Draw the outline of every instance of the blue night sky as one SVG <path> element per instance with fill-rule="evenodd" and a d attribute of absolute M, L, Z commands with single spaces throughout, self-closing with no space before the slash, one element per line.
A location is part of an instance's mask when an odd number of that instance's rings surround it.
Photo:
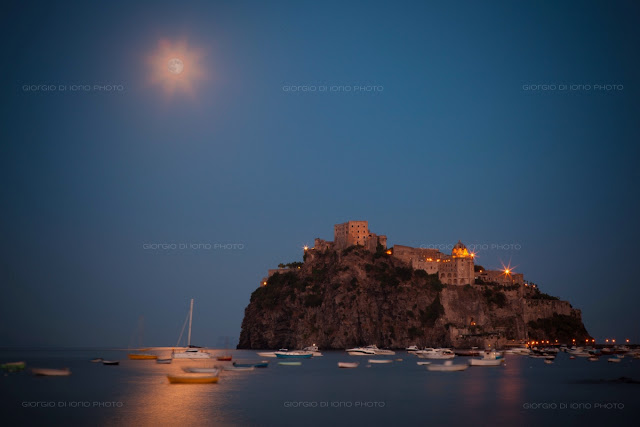
<path fill-rule="evenodd" d="M 144 344 L 175 346 L 191 298 L 195 298 L 193 343 L 216 347 L 226 335 L 234 346 L 249 297 L 268 268 L 302 259 L 302 246 L 317 237 L 333 239 L 333 224 L 352 219 L 367 219 L 373 232 L 388 235 L 390 245 L 451 245 L 459 240 L 480 247 L 478 262 L 489 269 L 509 262 L 544 291 L 568 300 L 582 311 L 586 327 L 594 337 L 640 340 L 639 288 L 636 267 L 640 206 L 637 194 L 640 123 L 640 7 L 637 2 L 387 2 L 170 2 L 66 4 L 14 2 L 0 6 L 3 52 L 0 129 L 0 284 L 0 333 L 2 346 L 128 346 L 140 316 L 144 316 Z M 178 87 L 162 61 L 156 69 L 152 59 L 161 57 L 160 40 L 183 51 L 184 73 Z M 377 92 L 305 92 L 286 90 L 290 86 L 322 87 L 377 86 Z M 145 249 L 145 244 L 212 244 L 212 249 Z M 43 90 L 40 85 L 66 86 L 67 91 Z M 120 91 L 93 90 L 104 85 L 119 85 Z M 87 85 L 91 90 L 70 90 L 71 85 Z M 215 249 L 214 244 L 235 245 L 235 249 Z M 526 85 L 554 85 L 527 91 Z"/>

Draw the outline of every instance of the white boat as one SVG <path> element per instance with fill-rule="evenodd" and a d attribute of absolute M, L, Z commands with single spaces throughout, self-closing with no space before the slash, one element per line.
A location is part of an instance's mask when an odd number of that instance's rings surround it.
<path fill-rule="evenodd" d="M 356 368 L 359 366 L 359 362 L 338 362 L 338 367 L 341 368 Z"/>
<path fill-rule="evenodd" d="M 622 359 L 615 357 L 607 359 L 608 362 L 613 363 L 619 363 L 623 360 Z"/>
<path fill-rule="evenodd" d="M 172 359 L 180 359 L 195 360 L 211 359 L 212 355 L 209 353 L 198 348 L 191 346 L 192 318 L 194 301 L 195 300 L 191 299 L 189 312 L 188 317 L 185 321 L 188 320 L 189 326 L 188 332 L 187 349 L 180 351 L 172 351 Z M 183 329 L 178 340 L 179 344 L 182 337 L 182 332 L 184 332 L 184 324 Z"/>
<path fill-rule="evenodd" d="M 465 370 L 470 366 L 467 364 L 454 364 L 449 359 L 442 364 L 435 364 L 427 365 L 427 370 L 432 371 L 446 372 L 459 371 Z"/>
<path fill-rule="evenodd" d="M 71 372 L 69 368 L 59 369 L 36 368 L 32 368 L 32 373 L 37 376 L 67 376 L 71 375 Z"/>
<path fill-rule="evenodd" d="M 501 353 L 494 351 L 488 351 L 484 353 L 484 354 L 482 359 L 470 359 L 469 364 L 471 366 L 500 366 L 504 362 L 504 358 L 503 358 Z"/>
<path fill-rule="evenodd" d="M 416 365 L 423 366 L 429 365 L 433 362 L 425 361 L 420 361 L 416 362 L 418 364 Z"/>
<path fill-rule="evenodd" d="M 182 367 L 183 371 L 187 373 L 210 373 L 216 375 L 219 373 L 219 368 L 214 368 L 194 367 Z"/>
<path fill-rule="evenodd" d="M 389 359 L 370 359 L 369 358 L 368 363 L 375 364 L 388 364 L 393 362 L 393 360 Z"/>
<path fill-rule="evenodd" d="M 372 345 L 364 347 L 358 347 L 345 350 L 350 354 L 348 355 L 395 355 L 394 351 L 386 349 L 380 349 L 375 345 Z"/>
<path fill-rule="evenodd" d="M 347 351 L 349 355 L 356 356 L 361 355 L 359 356 L 366 355 L 376 355 L 375 350 L 378 347 L 374 346 L 368 346 L 366 347 L 358 347 L 345 350 Z"/>
<path fill-rule="evenodd" d="M 415 353 L 419 358 L 440 360 L 445 359 L 452 359 L 455 357 L 455 353 L 449 349 L 440 349 L 426 348 L 428 349 L 421 350 Z"/>
<path fill-rule="evenodd" d="M 318 347 L 316 344 L 313 344 L 313 345 L 303 348 L 302 351 L 311 352 L 312 352 L 314 358 L 315 357 L 319 357 L 323 356 Z"/>
<path fill-rule="evenodd" d="M 159 364 L 171 364 L 172 360 L 171 358 L 163 359 L 158 358 L 157 360 L 156 358 L 156 363 Z"/>
<path fill-rule="evenodd" d="M 414 345 L 407 347 L 405 350 L 405 351 L 410 352 L 414 352 L 419 350 L 419 348 L 415 345 Z"/>
<path fill-rule="evenodd" d="M 278 357 L 276 355 L 276 352 L 258 352 L 257 355 L 263 357 L 274 358 Z"/>

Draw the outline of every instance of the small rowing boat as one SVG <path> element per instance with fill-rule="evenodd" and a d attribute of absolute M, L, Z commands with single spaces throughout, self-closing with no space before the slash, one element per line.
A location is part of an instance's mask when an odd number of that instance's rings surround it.
<path fill-rule="evenodd" d="M 341 368 L 356 368 L 359 366 L 359 362 L 338 362 L 338 367 Z"/>
<path fill-rule="evenodd" d="M 187 373 L 207 373 L 217 375 L 219 372 L 219 368 L 210 368 L 190 367 L 182 367 L 183 371 Z"/>
<path fill-rule="evenodd" d="M 119 365 L 119 361 L 115 360 L 103 360 L 103 365 L 108 365 L 110 366 Z"/>
<path fill-rule="evenodd" d="M 59 369 L 36 368 L 32 368 L 32 373 L 37 376 L 67 376 L 71 375 L 71 372 L 69 368 Z"/>
<path fill-rule="evenodd" d="M 442 364 L 432 364 L 427 366 L 427 370 L 432 371 L 447 372 L 460 371 L 465 370 L 470 366 L 467 364 L 453 364 L 450 360 Z"/>
<path fill-rule="evenodd" d="M 167 375 L 170 384 L 204 384 L 217 383 L 219 379 L 217 375 Z"/>
<path fill-rule="evenodd" d="M 0 365 L 0 367 L 3 371 L 12 372 L 19 372 L 24 370 L 26 366 L 26 364 L 23 360 L 18 362 L 10 362 Z"/>
<path fill-rule="evenodd" d="M 298 366 L 302 365 L 302 362 L 298 361 L 292 361 L 288 362 L 278 362 L 279 365 L 288 366 Z"/>
<path fill-rule="evenodd" d="M 368 363 L 375 364 L 388 364 L 393 362 L 393 360 L 389 359 L 368 359 Z"/>
<path fill-rule="evenodd" d="M 157 360 L 156 358 L 156 363 L 161 364 L 170 364 L 172 363 L 172 359 L 170 358 L 166 359 L 162 359 L 158 358 Z"/>

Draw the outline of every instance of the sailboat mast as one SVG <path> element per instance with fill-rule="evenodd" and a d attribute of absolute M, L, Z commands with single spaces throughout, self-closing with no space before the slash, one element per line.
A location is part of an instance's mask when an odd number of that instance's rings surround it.
<path fill-rule="evenodd" d="M 191 345 L 191 331 L 192 323 L 193 307 L 194 301 L 195 300 L 191 299 L 189 317 L 189 321 L 188 340 L 188 347 L 192 346 Z"/>

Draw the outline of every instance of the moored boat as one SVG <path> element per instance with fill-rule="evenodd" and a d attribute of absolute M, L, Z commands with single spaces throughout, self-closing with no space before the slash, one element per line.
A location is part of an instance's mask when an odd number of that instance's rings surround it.
<path fill-rule="evenodd" d="M 356 368 L 359 366 L 359 362 L 338 362 L 338 367 L 341 368 Z"/>
<path fill-rule="evenodd" d="M 461 371 L 465 370 L 470 366 L 467 364 L 454 364 L 449 359 L 442 364 L 431 364 L 426 366 L 427 370 L 431 371 L 446 372 Z"/>
<path fill-rule="evenodd" d="M 238 367 L 247 367 L 264 368 L 268 367 L 269 362 L 267 361 L 253 362 L 239 362 L 235 361 L 237 362 L 233 362 L 233 366 Z"/>
<path fill-rule="evenodd" d="M 0 368 L 4 371 L 9 372 L 19 372 L 24 370 L 27 364 L 23 361 L 19 361 L 17 362 L 8 362 L 1 365 L 0 364 Z"/>
<path fill-rule="evenodd" d="M 368 359 L 368 363 L 375 364 L 389 364 L 393 362 L 393 360 L 389 359 Z"/>
<path fill-rule="evenodd" d="M 623 360 L 621 359 L 616 357 L 613 357 L 606 360 L 609 362 L 612 363 L 619 363 Z"/>
<path fill-rule="evenodd" d="M 449 349 L 440 349 L 426 348 L 428 349 L 421 350 L 415 353 L 419 358 L 440 360 L 445 359 L 452 359 L 456 356 L 454 352 Z"/>
<path fill-rule="evenodd" d="M 276 357 L 276 352 L 258 352 L 257 355 L 261 357 L 277 358 Z"/>
<path fill-rule="evenodd" d="M 494 351 L 488 351 L 484 353 L 484 354 L 482 359 L 470 359 L 469 364 L 471 366 L 500 366 L 505 361 L 501 353 Z"/>
<path fill-rule="evenodd" d="M 253 366 L 249 367 L 242 367 L 228 366 L 224 366 L 222 369 L 226 371 L 253 371 L 255 368 Z"/>
<path fill-rule="evenodd" d="M 33 368 L 32 373 L 37 376 L 67 376 L 71 375 L 71 372 L 69 368 L 57 369 L 37 368 Z"/>
<path fill-rule="evenodd" d="M 183 371 L 187 373 L 207 373 L 217 375 L 219 372 L 219 368 L 213 367 L 214 368 L 196 367 L 182 367 Z"/>
<path fill-rule="evenodd" d="M 130 360 L 155 360 L 158 358 L 157 355 L 146 353 L 131 353 L 127 355 Z"/>
<path fill-rule="evenodd" d="M 552 364 L 554 363 L 553 359 L 545 359 L 544 362 L 546 364 Z"/>
<path fill-rule="evenodd" d="M 159 357 L 157 360 L 156 358 L 156 363 L 161 364 L 171 364 L 172 360 L 171 358 L 165 359 L 167 358 L 160 359 Z"/>
<path fill-rule="evenodd" d="M 104 360 L 102 361 L 103 365 L 105 365 L 112 366 L 119 365 L 119 361 L 115 360 Z"/>
<path fill-rule="evenodd" d="M 217 383 L 219 378 L 217 375 L 167 375 L 170 384 L 202 384 Z"/>
<path fill-rule="evenodd" d="M 302 362 L 300 361 L 282 361 L 277 363 L 279 364 L 277 365 L 290 366 L 298 366 L 302 365 Z"/>
<path fill-rule="evenodd" d="M 104 359 L 102 358 L 93 358 L 95 359 L 91 359 L 90 362 L 95 363 L 99 363 L 103 362 Z"/>
<path fill-rule="evenodd" d="M 313 353 L 309 351 L 279 351 L 275 353 L 277 358 L 311 358 L 313 355 Z"/>
<path fill-rule="evenodd" d="M 425 361 L 419 361 L 415 363 L 418 364 L 416 365 L 423 366 L 429 365 L 433 362 Z"/>

